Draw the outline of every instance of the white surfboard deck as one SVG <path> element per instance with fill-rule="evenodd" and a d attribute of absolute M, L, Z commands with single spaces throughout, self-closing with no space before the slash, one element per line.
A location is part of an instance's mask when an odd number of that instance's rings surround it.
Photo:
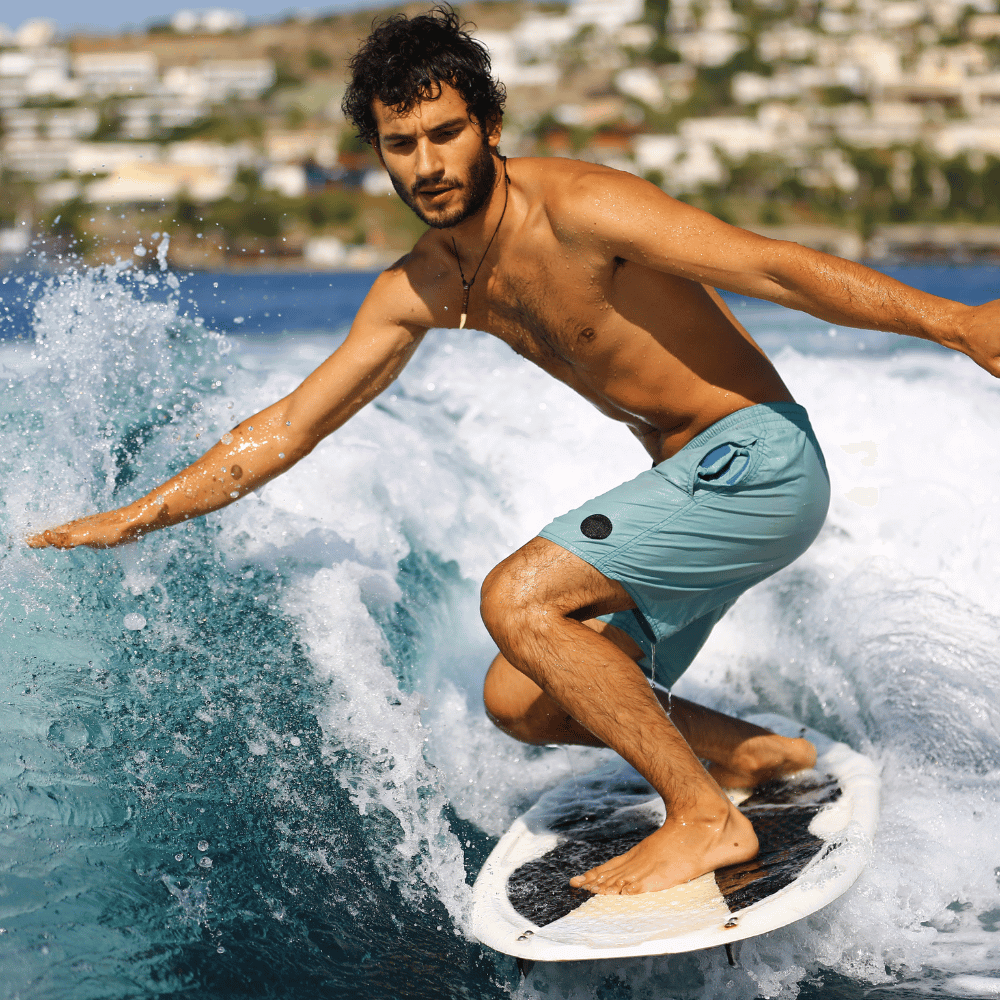
<path fill-rule="evenodd" d="M 749 792 L 731 792 L 731 798 L 753 822 L 762 847 L 755 861 L 719 870 L 669 890 L 629 896 L 603 896 L 568 887 L 568 879 L 626 850 L 664 822 L 663 801 L 634 769 L 619 759 L 552 789 L 512 825 L 488 858 L 474 885 L 472 933 L 495 950 L 530 961 L 571 961 L 678 953 L 729 944 L 795 922 L 835 900 L 855 882 L 869 859 L 877 822 L 880 780 L 874 763 L 848 747 L 785 717 L 770 714 L 749 716 L 748 720 L 785 736 L 805 736 L 817 746 L 817 767 Z"/>

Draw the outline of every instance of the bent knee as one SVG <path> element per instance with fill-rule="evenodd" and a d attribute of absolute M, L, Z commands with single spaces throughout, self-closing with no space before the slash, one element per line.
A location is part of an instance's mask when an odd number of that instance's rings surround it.
<path fill-rule="evenodd" d="M 544 707 L 548 699 L 536 684 L 499 656 L 488 672 L 484 682 L 483 699 L 487 716 L 498 729 L 521 742 L 530 743 L 546 742 L 542 736 Z"/>
<path fill-rule="evenodd" d="M 480 613 L 487 630 L 502 649 L 513 631 L 524 628 L 533 611 L 537 608 L 529 581 L 523 579 L 524 574 L 511 566 L 509 559 L 501 563 L 488 574 L 481 588 L 480 603 Z"/>

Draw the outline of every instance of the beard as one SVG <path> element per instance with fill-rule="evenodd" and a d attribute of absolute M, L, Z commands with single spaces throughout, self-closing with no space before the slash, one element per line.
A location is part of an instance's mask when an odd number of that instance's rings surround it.
<path fill-rule="evenodd" d="M 419 206 L 417 196 L 420 190 L 419 184 L 408 189 L 392 172 L 387 170 L 393 187 L 402 200 L 424 223 L 433 228 L 444 229 L 454 227 L 477 213 L 487 201 L 496 179 L 496 162 L 488 142 L 484 141 L 479 154 L 470 167 L 467 179 L 464 183 L 452 178 L 444 178 L 425 185 L 429 187 L 438 187 L 444 184 L 465 192 L 464 202 L 446 214 L 427 215 Z"/>

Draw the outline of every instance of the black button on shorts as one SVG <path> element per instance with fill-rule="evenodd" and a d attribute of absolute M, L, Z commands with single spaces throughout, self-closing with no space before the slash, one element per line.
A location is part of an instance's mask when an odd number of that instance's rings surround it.
<path fill-rule="evenodd" d="M 592 539 L 603 539 L 608 537 L 612 533 L 613 525 L 610 519 L 606 516 L 602 514 L 595 514 L 587 517 L 581 522 L 580 529 L 583 535 Z"/>

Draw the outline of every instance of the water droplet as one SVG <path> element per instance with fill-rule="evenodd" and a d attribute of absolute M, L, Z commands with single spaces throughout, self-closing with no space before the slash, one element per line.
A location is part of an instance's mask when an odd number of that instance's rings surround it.
<path fill-rule="evenodd" d="M 182 853 L 179 853 L 174 855 L 175 860 L 178 861 L 182 861 L 184 857 Z"/>
<path fill-rule="evenodd" d="M 297 747 L 301 745 L 301 739 L 296 736 L 291 736 L 290 741 L 291 745 Z"/>
<path fill-rule="evenodd" d="M 197 845 L 197 849 L 201 852 L 206 852 L 209 848 L 209 843 L 204 840 L 200 840 Z"/>
<path fill-rule="evenodd" d="M 141 614 L 135 613 L 131 613 L 124 616 L 123 624 L 126 629 L 137 631 L 143 629 L 147 623 L 146 619 Z"/>
<path fill-rule="evenodd" d="M 235 490 L 230 492 L 230 497 L 235 499 L 239 497 L 239 495 L 240 495 L 238 490 Z"/>
<path fill-rule="evenodd" d="M 228 445 L 233 442 L 233 437 L 231 433 L 227 432 L 222 435 L 220 440 L 224 444 Z"/>
<path fill-rule="evenodd" d="M 279 454 L 279 458 L 282 459 L 286 458 L 285 457 L 285 453 L 281 452 Z"/>
<path fill-rule="evenodd" d="M 212 867 L 213 863 L 212 859 L 208 857 L 203 857 L 198 862 L 199 866 L 207 869 Z"/>
<path fill-rule="evenodd" d="M 224 954 L 226 950 L 223 946 L 219 945 L 216 950 L 218 954 Z"/>

